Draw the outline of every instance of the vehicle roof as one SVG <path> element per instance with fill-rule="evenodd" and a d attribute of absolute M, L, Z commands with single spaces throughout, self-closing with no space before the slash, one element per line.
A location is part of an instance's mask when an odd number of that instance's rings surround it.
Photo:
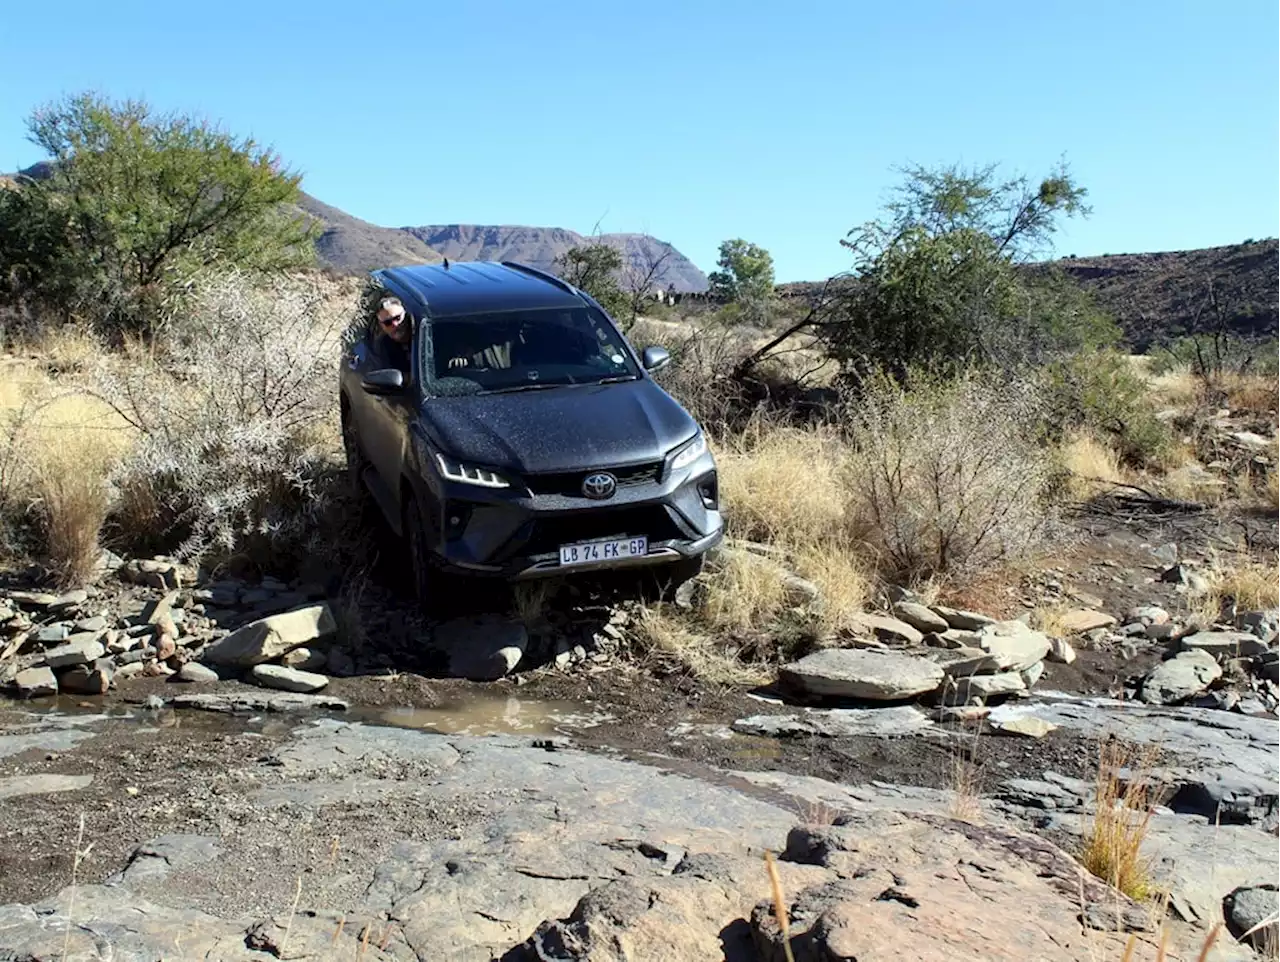
<path fill-rule="evenodd" d="M 413 265 L 372 271 L 374 277 L 402 296 L 419 303 L 410 307 L 412 313 L 432 317 L 559 307 L 583 307 L 585 302 L 572 286 L 555 276 L 515 262 L 466 261 L 437 265 Z"/>

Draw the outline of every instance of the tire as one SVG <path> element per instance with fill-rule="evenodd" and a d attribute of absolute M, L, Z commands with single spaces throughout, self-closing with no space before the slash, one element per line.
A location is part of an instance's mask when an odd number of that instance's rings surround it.
<path fill-rule="evenodd" d="M 431 560 L 424 523 L 417 502 L 411 498 L 407 498 L 404 507 L 404 521 L 403 526 L 411 573 L 411 586 L 413 594 L 420 608 L 428 613 L 438 606 L 440 595 L 438 588 L 439 577 Z"/>
<path fill-rule="evenodd" d="M 341 423 L 343 444 L 347 470 L 348 481 L 351 486 L 353 494 L 360 498 L 366 493 L 363 478 L 364 469 L 367 463 L 360 449 L 358 437 L 353 418 L 344 408 Z"/>
<path fill-rule="evenodd" d="M 675 562 L 655 566 L 650 574 L 652 586 L 659 592 L 660 596 L 669 600 L 674 597 L 676 591 L 683 585 L 697 577 L 703 571 L 705 556 L 699 555 L 692 558 L 684 558 Z"/>

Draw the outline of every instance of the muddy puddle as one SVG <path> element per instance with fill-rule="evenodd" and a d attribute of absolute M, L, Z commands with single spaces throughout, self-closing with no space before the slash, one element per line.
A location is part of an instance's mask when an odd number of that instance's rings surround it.
<path fill-rule="evenodd" d="M 617 720 L 614 715 L 570 700 L 548 700 L 499 694 L 469 694 L 464 697 L 428 707 L 413 706 L 391 707 L 352 706 L 348 711 L 319 713 L 307 712 L 269 713 L 254 711 L 215 712 L 168 706 L 157 708 L 82 698 L 57 697 L 12 706 L 0 716 L 0 728 L 15 731 L 51 725 L 62 727 L 90 726 L 101 722 L 132 723 L 148 728 L 180 728 L 203 731 L 253 731 L 263 734 L 281 734 L 322 716 L 369 725 L 412 729 L 446 735 L 480 736 L 513 734 L 525 736 L 566 735 Z"/>

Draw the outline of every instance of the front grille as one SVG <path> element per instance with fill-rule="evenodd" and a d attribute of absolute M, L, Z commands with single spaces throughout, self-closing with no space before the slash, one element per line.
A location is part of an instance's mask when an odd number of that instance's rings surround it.
<path fill-rule="evenodd" d="M 521 554 L 530 556 L 557 552 L 561 545 L 613 538 L 645 536 L 653 543 L 691 537 L 676 522 L 669 511 L 662 504 L 567 514 L 560 517 L 537 518 L 528 523 L 510 546 L 510 555 Z"/>
<path fill-rule="evenodd" d="M 556 495 L 583 498 L 581 486 L 584 479 L 591 474 L 603 471 L 613 475 L 619 489 L 657 483 L 661 480 L 663 461 L 621 468 L 607 468 L 584 471 L 527 475 L 524 479 L 533 495 Z"/>

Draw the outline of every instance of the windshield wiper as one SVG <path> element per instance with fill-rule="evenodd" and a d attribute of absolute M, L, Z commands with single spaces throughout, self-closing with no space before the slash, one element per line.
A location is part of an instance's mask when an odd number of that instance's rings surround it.
<path fill-rule="evenodd" d="M 507 387 L 490 389 L 479 392 L 481 394 L 487 395 L 505 393 L 512 393 L 554 388 L 568 386 L 563 382 L 541 382 L 537 383 L 521 384 Z"/>
<path fill-rule="evenodd" d="M 633 381 L 639 377 L 634 374 L 624 374 L 626 375 L 611 376 L 603 378 L 595 382 L 598 384 L 606 384 Z"/>

